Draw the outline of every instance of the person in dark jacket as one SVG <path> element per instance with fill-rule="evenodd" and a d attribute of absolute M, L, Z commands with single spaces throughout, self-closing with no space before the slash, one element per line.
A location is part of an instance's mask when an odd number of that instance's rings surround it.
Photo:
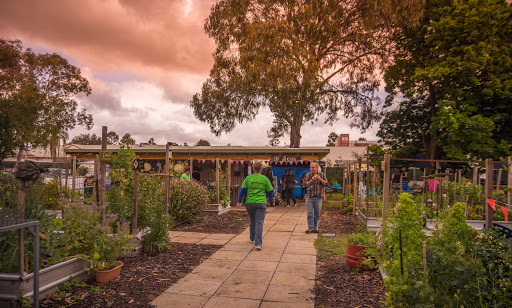
<path fill-rule="evenodd" d="M 287 203 L 287 207 L 290 207 L 290 199 L 293 199 L 294 204 L 294 208 L 296 206 L 296 202 L 295 195 L 294 190 L 295 192 L 295 185 L 297 182 L 296 176 L 293 174 L 293 170 L 289 168 L 288 174 L 286 177 L 285 181 L 286 189 Z"/>

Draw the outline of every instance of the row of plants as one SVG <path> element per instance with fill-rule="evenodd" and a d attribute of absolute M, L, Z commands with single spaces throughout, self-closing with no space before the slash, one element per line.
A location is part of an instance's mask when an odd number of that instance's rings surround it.
<path fill-rule="evenodd" d="M 456 203 L 441 220 L 436 222 L 437 226 L 431 237 L 427 237 L 424 232 L 421 208 L 415 202 L 410 194 L 404 193 L 400 195 L 395 214 L 390 213 L 389 218 L 383 227 L 380 239 L 375 248 L 370 250 L 368 254 L 377 258 L 387 276 L 384 280 L 386 291 L 386 306 L 399 307 L 417 306 L 422 307 L 510 307 L 512 303 L 512 240 L 501 237 L 494 231 L 477 232 L 465 223 L 467 218 L 464 214 L 464 204 Z M 426 242 L 426 269 L 423 268 L 423 242 Z"/>

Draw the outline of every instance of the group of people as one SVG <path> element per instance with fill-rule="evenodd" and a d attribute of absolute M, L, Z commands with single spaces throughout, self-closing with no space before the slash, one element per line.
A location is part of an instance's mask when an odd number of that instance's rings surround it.
<path fill-rule="evenodd" d="M 253 168 L 255 173 L 250 175 L 243 181 L 238 200 L 237 207 L 241 207 L 242 200 L 246 196 L 245 207 L 249 216 L 250 240 L 255 246 L 256 250 L 262 250 L 262 239 L 263 227 L 267 206 L 273 203 L 274 188 L 269 177 L 262 175 L 263 164 L 260 162 L 255 162 Z M 307 221 L 308 228 L 305 233 L 318 233 L 318 223 L 323 200 L 324 188 L 327 184 L 326 175 L 320 172 L 316 162 L 311 162 L 310 167 L 310 173 L 306 174 L 302 182 L 306 190 L 306 199 Z M 285 175 L 286 177 L 284 182 L 288 199 L 288 207 L 290 204 L 290 198 L 292 198 L 295 206 L 296 202 L 294 194 L 295 185 L 297 181 L 291 169 Z"/>

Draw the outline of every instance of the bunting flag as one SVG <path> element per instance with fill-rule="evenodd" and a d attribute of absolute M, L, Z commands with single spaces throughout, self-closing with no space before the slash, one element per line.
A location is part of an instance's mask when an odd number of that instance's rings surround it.
<path fill-rule="evenodd" d="M 304 161 L 307 165 L 309 161 L 307 160 Z"/>
<path fill-rule="evenodd" d="M 244 162 L 247 164 L 249 164 L 249 161 L 247 160 Z"/>
<path fill-rule="evenodd" d="M 486 199 L 486 200 L 490 207 L 494 210 L 496 210 L 496 209 L 495 205 L 496 201 L 491 199 Z"/>
<path fill-rule="evenodd" d="M 286 160 L 285 165 L 288 165 L 288 162 Z"/>
<path fill-rule="evenodd" d="M 505 222 L 508 222 L 508 211 L 506 207 L 505 206 L 501 206 L 501 210 L 502 210 L 504 214 Z"/>
<path fill-rule="evenodd" d="M 210 163 L 212 161 L 210 160 L 206 160 L 207 163 Z"/>

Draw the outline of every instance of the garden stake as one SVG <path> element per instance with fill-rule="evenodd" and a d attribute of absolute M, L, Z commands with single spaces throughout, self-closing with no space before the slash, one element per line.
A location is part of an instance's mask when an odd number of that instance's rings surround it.
<path fill-rule="evenodd" d="M 426 266 L 426 242 L 423 242 L 423 269 L 425 273 L 427 269 Z"/>
<path fill-rule="evenodd" d="M 402 245 L 402 241 L 401 230 L 399 230 L 399 237 L 400 253 L 400 260 L 401 272 L 402 277 L 403 275 L 403 258 Z"/>

